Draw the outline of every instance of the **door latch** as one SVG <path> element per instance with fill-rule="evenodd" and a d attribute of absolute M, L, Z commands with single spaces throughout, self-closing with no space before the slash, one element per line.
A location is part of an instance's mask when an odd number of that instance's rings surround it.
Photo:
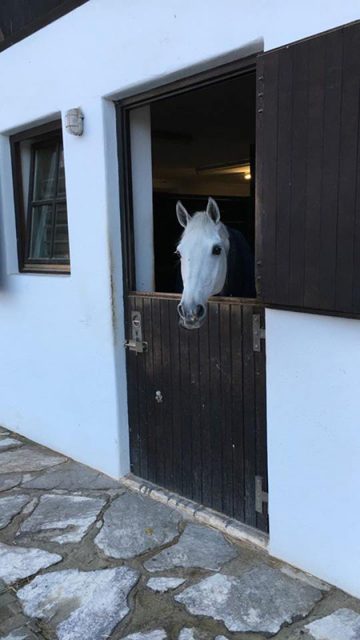
<path fill-rule="evenodd" d="M 148 348 L 148 343 L 142 340 L 142 332 L 141 315 L 139 311 L 132 311 L 131 315 L 131 319 L 132 337 L 124 343 L 125 348 L 127 348 L 131 351 L 135 351 L 136 354 L 146 352 Z"/>
<path fill-rule="evenodd" d="M 259 476 L 255 476 L 255 511 L 258 513 L 263 514 L 263 505 L 268 503 L 268 493 L 263 490 L 263 477 Z"/>
<path fill-rule="evenodd" d="M 261 321 L 260 314 L 254 314 L 253 317 L 253 349 L 256 353 L 261 351 L 261 339 L 265 339 L 265 329 L 261 328 Z"/>

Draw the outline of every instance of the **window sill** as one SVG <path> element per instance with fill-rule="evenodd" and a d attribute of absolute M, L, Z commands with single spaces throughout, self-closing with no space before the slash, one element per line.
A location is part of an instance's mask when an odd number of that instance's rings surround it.
<path fill-rule="evenodd" d="M 20 273 L 44 274 L 59 275 L 70 275 L 71 271 L 70 269 L 70 265 L 65 265 L 61 264 L 57 265 L 56 264 L 52 265 L 46 264 L 38 264 L 34 265 L 25 265 L 20 269 Z"/>

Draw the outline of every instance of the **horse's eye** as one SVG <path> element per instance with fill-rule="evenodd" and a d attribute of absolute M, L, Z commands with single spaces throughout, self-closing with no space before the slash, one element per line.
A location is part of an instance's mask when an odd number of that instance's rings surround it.
<path fill-rule="evenodd" d="M 222 249 L 221 250 L 221 246 L 217 245 L 214 245 L 214 246 L 212 250 L 212 254 L 217 255 L 219 255 L 220 254 Z"/>
<path fill-rule="evenodd" d="M 180 258 L 181 256 L 180 252 L 177 250 L 176 249 L 175 254 L 176 256 Z"/>

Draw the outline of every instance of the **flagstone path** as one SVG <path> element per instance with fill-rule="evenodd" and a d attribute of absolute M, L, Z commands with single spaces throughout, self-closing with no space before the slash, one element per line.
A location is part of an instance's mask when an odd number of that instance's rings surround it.
<path fill-rule="evenodd" d="M 264 640 L 269 637 L 281 640 L 360 640 L 360 601 L 268 556 L 265 552 L 227 538 L 219 531 L 188 521 L 177 511 L 146 496 L 133 493 L 117 481 L 0 428 L 0 640 Z"/>

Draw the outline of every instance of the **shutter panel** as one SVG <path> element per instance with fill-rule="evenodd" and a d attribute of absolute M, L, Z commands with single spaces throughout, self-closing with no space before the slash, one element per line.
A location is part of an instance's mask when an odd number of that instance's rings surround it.
<path fill-rule="evenodd" d="M 257 79 L 257 149 L 256 162 L 257 176 L 256 195 L 257 217 L 257 282 L 259 298 L 266 304 L 353 315 L 360 314 L 360 150 L 359 146 L 360 96 L 360 23 L 355 23 L 261 55 L 258 60 Z"/>

